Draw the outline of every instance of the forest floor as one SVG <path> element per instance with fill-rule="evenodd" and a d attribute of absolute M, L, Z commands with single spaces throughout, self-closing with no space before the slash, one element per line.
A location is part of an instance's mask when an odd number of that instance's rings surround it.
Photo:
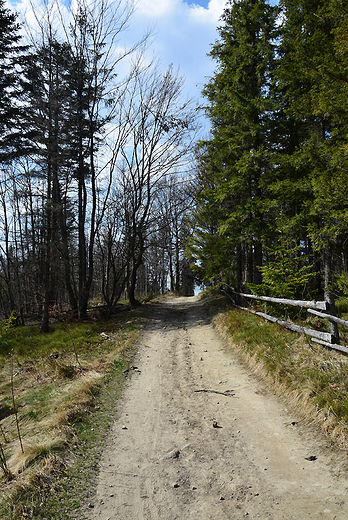
<path fill-rule="evenodd" d="M 206 520 L 245 519 L 302 520 L 311 519 L 346 520 L 348 516 L 348 483 L 347 460 L 339 452 L 334 453 L 325 438 L 315 430 L 304 426 L 284 402 L 275 397 L 241 365 L 231 349 L 227 349 L 204 312 L 204 308 L 197 297 L 169 299 L 154 309 L 142 336 L 138 354 L 131 369 L 117 417 L 110 431 L 102 459 L 94 496 L 85 505 L 82 515 L 87 520 Z"/>

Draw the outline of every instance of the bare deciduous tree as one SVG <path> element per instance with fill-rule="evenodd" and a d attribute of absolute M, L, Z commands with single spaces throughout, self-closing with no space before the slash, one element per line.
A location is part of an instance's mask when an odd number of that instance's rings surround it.
<path fill-rule="evenodd" d="M 189 101 L 183 101 L 182 91 L 183 81 L 170 67 L 165 74 L 161 74 L 155 66 L 143 74 L 135 77 L 134 89 L 138 100 L 133 117 L 133 124 L 131 136 L 126 146 L 122 147 L 123 164 L 120 170 L 120 183 L 122 187 L 127 247 L 128 287 L 128 297 L 131 304 L 136 305 L 135 291 L 137 272 L 142 263 L 146 242 L 159 215 L 156 205 L 165 180 L 179 172 L 183 173 L 190 169 L 192 146 L 196 129 L 196 116 L 193 104 Z"/>

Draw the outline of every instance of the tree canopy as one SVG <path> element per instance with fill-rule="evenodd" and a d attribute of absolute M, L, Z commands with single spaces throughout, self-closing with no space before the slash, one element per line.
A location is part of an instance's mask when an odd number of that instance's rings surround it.
<path fill-rule="evenodd" d="M 237 0 L 228 4 L 222 17 L 218 40 L 213 45 L 209 56 L 216 62 L 216 71 L 202 91 L 207 101 L 206 113 L 211 123 L 210 137 L 198 144 L 197 155 L 196 204 L 193 218 L 196 224 L 196 233 L 189 246 L 189 251 L 196 259 L 196 272 L 207 281 L 220 280 L 281 296 L 300 296 L 307 292 L 314 297 L 338 288 L 336 281 L 347 271 L 346 249 L 347 237 L 347 87 L 347 6 L 341 1 L 280 0 L 279 6 L 272 6 L 265 0 Z"/>
<path fill-rule="evenodd" d="M 41 315 L 41 332 L 48 332 L 51 313 L 69 310 L 80 318 L 85 318 L 91 301 L 95 299 L 103 305 L 108 316 L 123 294 L 133 306 L 148 292 L 166 292 L 169 282 L 176 292 L 185 291 L 192 282 L 187 275 L 187 261 L 184 257 L 184 240 L 189 232 L 182 216 L 187 210 L 191 197 L 185 184 L 192 167 L 192 143 L 196 133 L 196 114 L 194 104 L 183 95 L 183 80 L 171 65 L 166 71 L 142 56 L 147 34 L 128 49 L 118 42 L 131 19 L 134 5 L 130 2 L 73 2 L 67 11 L 45 4 L 33 7 L 38 29 L 27 34 L 28 46 L 22 46 L 17 16 L 4 7 L 4 1 L 0 0 L 0 313 L 6 318 L 14 310 L 23 322 L 28 314 Z M 171 197 L 170 213 L 164 217 L 161 203 Z"/>

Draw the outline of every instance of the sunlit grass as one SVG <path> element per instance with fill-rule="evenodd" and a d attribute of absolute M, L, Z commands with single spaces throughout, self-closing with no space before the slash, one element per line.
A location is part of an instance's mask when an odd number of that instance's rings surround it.
<path fill-rule="evenodd" d="M 18 447 L 15 449 L 10 462 L 10 466 L 14 474 L 17 475 L 21 473 L 36 461 L 50 456 L 57 451 L 61 451 L 66 444 L 65 439 L 57 436 L 52 438 L 41 438 L 39 441 L 37 438 L 27 439 L 23 446 L 24 452 Z"/>
<path fill-rule="evenodd" d="M 310 341 L 308 337 L 294 333 L 276 324 L 265 321 L 264 319 L 236 308 L 227 309 L 228 301 L 217 295 L 215 299 L 210 295 L 216 325 L 227 341 L 228 347 L 239 353 L 242 359 L 256 375 L 266 382 L 274 391 L 294 404 L 298 413 L 303 419 L 317 424 L 341 446 L 348 447 L 348 357 L 334 350 L 328 349 Z M 327 329 L 328 325 L 310 317 L 306 326 L 316 326 L 322 330 Z M 341 333 L 344 345 L 347 331 L 342 329 Z"/>
<path fill-rule="evenodd" d="M 0 420 L 0 440 L 12 478 L 9 483 L 2 474 L 3 498 L 0 502 L 0 518 L 23 518 L 24 511 L 30 518 L 30 508 L 23 498 L 36 480 L 44 483 L 50 479 L 49 473 L 64 463 L 57 454 L 65 452 L 68 446 L 77 446 L 76 428 L 83 424 L 93 412 L 101 392 L 114 370 L 120 375 L 134 354 L 138 335 L 143 325 L 142 310 L 130 310 L 118 314 L 109 321 L 96 319 L 83 323 L 58 323 L 53 325 L 49 334 L 41 334 L 37 326 L 3 328 L 0 341 L 0 413 L 4 412 Z M 11 375 L 13 379 L 14 396 L 23 448 L 23 453 L 19 440 L 12 399 Z"/>

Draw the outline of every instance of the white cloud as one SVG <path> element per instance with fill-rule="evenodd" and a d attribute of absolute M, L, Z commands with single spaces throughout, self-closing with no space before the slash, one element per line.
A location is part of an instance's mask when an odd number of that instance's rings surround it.
<path fill-rule="evenodd" d="M 136 9 L 139 14 L 151 17 L 159 18 L 171 15 L 177 11 L 178 7 L 182 4 L 181 0 L 139 0 L 136 4 Z"/>
<path fill-rule="evenodd" d="M 198 22 L 210 24 L 217 24 L 218 20 L 222 13 L 227 0 L 211 0 L 208 5 L 208 9 L 194 3 L 189 6 L 190 10 L 189 14 L 192 18 L 194 20 Z"/>
<path fill-rule="evenodd" d="M 193 2 L 180 0 L 135 0 L 136 9 L 128 28 L 121 36 L 116 45 L 129 47 L 140 39 L 150 27 L 154 34 L 152 47 L 148 50 L 149 55 L 159 59 L 164 70 L 171 64 L 185 77 L 185 88 L 189 97 L 199 97 L 204 84 L 209 76 L 213 73 L 214 63 L 206 56 L 210 49 L 210 45 L 214 43 L 217 37 L 216 28 L 225 5 L 225 0 L 210 0 L 207 9 L 198 4 L 199 0 Z M 42 5 L 42 0 L 12 0 L 13 4 L 7 4 L 22 15 L 30 25 L 35 23 L 30 4 Z M 56 0 L 61 2 L 61 9 L 66 13 L 67 0 Z M 55 0 L 47 0 L 54 4 Z M 124 68 L 120 63 L 120 69 Z"/>
<path fill-rule="evenodd" d="M 198 96 L 207 76 L 213 72 L 213 65 L 207 54 L 210 49 L 210 44 L 214 43 L 217 37 L 216 28 L 225 5 L 225 0 L 211 0 L 206 8 L 199 6 L 197 2 L 189 4 L 181 0 L 139 0 L 135 14 L 129 30 L 129 36 L 134 36 L 149 27 L 153 28 L 156 35 L 153 45 L 153 52 L 159 57 L 164 68 L 173 62 L 174 68 L 179 68 L 186 80 L 186 86 L 191 96 Z"/>
<path fill-rule="evenodd" d="M 32 39 L 36 38 L 40 41 L 40 28 L 45 26 L 45 21 L 48 18 L 57 34 L 62 33 L 62 26 L 61 19 L 69 20 L 70 16 L 66 3 L 54 0 L 48 0 L 46 6 L 42 0 L 18 0 L 12 4 L 8 1 L 7 2 L 8 8 L 18 13 L 20 22 L 25 28 L 23 32 L 25 34 L 30 33 Z"/>

